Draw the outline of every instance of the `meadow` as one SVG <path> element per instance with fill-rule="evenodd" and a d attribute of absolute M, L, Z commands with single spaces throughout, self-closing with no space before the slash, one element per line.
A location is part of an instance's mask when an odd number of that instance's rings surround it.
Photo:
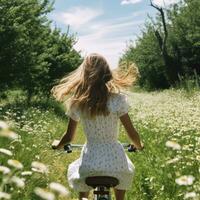
<path fill-rule="evenodd" d="M 168 89 L 168 90 L 153 92 L 134 92 L 129 94 L 129 101 L 131 108 L 129 113 L 132 121 L 139 133 L 142 141 L 146 147 L 143 151 L 134 153 L 127 153 L 137 169 L 133 181 L 132 189 L 126 193 L 126 200 L 165 200 L 200 199 L 200 101 L 200 91 L 195 91 L 189 94 L 183 90 Z M 65 114 L 64 107 L 52 100 L 35 100 L 28 106 L 24 101 L 23 93 L 13 91 L 8 94 L 8 98 L 0 99 L 0 199 L 33 200 L 46 199 L 51 200 L 78 199 L 78 194 L 69 188 L 66 177 L 66 171 L 69 164 L 79 157 L 80 152 L 75 150 L 72 154 L 67 154 L 62 151 L 55 151 L 51 149 L 51 144 L 54 139 L 59 139 L 66 130 L 68 122 L 68 118 Z M 81 124 L 79 124 L 73 143 L 84 144 L 85 138 Z M 119 140 L 122 142 L 130 142 L 122 125 L 120 123 L 120 135 Z"/>

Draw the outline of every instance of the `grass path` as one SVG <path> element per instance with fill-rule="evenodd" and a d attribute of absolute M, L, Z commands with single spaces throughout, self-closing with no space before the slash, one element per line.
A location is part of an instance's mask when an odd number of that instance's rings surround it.
<path fill-rule="evenodd" d="M 141 138 L 145 145 L 145 150 L 139 153 L 129 154 L 128 155 L 136 167 L 136 172 L 134 177 L 132 190 L 127 192 L 126 200 L 181 200 L 190 196 L 197 196 L 192 199 L 199 199 L 200 184 L 199 180 L 200 143 L 200 92 L 196 92 L 189 96 L 183 91 L 166 90 L 162 92 L 144 93 L 133 93 L 129 95 L 129 101 L 131 105 L 130 115 L 133 123 L 140 134 Z M 12 96 L 7 100 L 0 100 L 0 120 L 6 121 L 10 125 L 11 129 L 21 136 L 21 141 L 14 141 L 4 138 L 0 139 L 0 148 L 6 148 L 14 153 L 10 158 L 19 160 L 25 167 L 21 170 L 17 170 L 14 172 L 16 176 L 21 177 L 21 171 L 31 170 L 31 162 L 36 161 L 41 162 L 48 166 L 49 174 L 35 173 L 25 178 L 25 188 L 16 188 L 15 184 L 8 184 L 4 187 L 4 191 L 12 194 L 12 199 L 34 200 L 41 199 L 33 193 L 35 187 L 47 188 L 49 192 L 49 182 L 57 182 L 62 184 L 70 190 L 71 196 L 67 198 L 58 197 L 55 199 L 78 199 L 77 193 L 71 190 L 68 186 L 66 175 L 66 171 L 69 164 L 80 156 L 78 151 L 71 154 L 58 153 L 50 149 L 51 143 L 54 139 L 59 139 L 67 127 L 68 119 L 65 115 L 61 107 L 51 101 L 48 105 L 44 102 L 34 103 L 30 106 L 25 105 L 18 100 L 17 104 Z M 81 125 L 80 123 L 73 143 L 84 143 L 85 139 Z M 120 124 L 120 142 L 129 142 L 124 129 Z M 7 161 L 9 156 L 0 153 L 1 165 L 8 166 Z M 0 184 L 4 177 L 0 171 Z"/>

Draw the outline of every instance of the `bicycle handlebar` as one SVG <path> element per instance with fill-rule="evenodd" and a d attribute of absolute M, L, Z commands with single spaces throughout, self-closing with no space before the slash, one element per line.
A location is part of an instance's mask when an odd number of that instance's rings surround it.
<path fill-rule="evenodd" d="M 72 151 L 72 147 L 76 147 L 74 148 L 78 147 L 79 148 L 84 146 L 82 145 L 75 144 L 77 145 L 71 144 L 68 144 L 64 145 L 64 151 L 68 152 L 66 153 L 71 153 Z M 136 147 L 134 145 L 128 144 L 122 144 L 124 148 L 128 148 L 128 152 L 134 152 L 138 151 Z"/>

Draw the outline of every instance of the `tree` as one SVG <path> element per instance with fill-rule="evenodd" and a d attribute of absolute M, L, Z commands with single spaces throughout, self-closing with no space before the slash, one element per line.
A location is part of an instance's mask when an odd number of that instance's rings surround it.
<path fill-rule="evenodd" d="M 140 78 L 138 82 L 139 85 L 149 90 L 152 89 L 166 88 L 169 87 L 168 81 L 167 80 L 166 73 L 164 65 L 157 40 L 154 33 L 154 29 L 152 25 L 150 23 L 146 23 L 141 35 L 137 40 L 135 46 L 134 44 L 130 44 L 127 49 L 120 62 L 127 61 L 125 62 L 129 61 L 136 64 L 139 70 L 140 74 Z"/>
<path fill-rule="evenodd" d="M 169 81 L 170 85 L 174 85 L 178 80 L 178 76 L 181 72 L 181 68 L 179 59 L 175 59 L 180 57 L 175 57 L 171 55 L 170 54 L 167 47 L 168 34 L 168 30 L 166 22 L 165 14 L 163 8 L 156 5 L 150 0 L 151 4 L 151 6 L 158 10 L 160 14 L 162 24 L 163 28 L 163 33 L 159 33 L 158 29 L 154 31 L 158 42 L 163 60 L 163 61 L 165 65 L 168 81 Z M 179 51 L 178 45 L 174 44 L 173 47 L 176 51 Z"/>
<path fill-rule="evenodd" d="M 140 37 L 137 39 L 136 44 L 130 43 L 121 60 L 129 60 L 136 63 L 139 69 L 141 76 L 139 83 L 141 87 L 148 87 L 149 89 L 168 88 L 175 85 L 175 83 L 179 81 L 179 75 L 186 77 L 194 75 L 200 75 L 200 1 L 196 0 L 183 0 L 182 2 L 173 5 L 164 10 L 154 4 L 151 4 L 159 11 L 156 18 L 146 22 Z"/>
<path fill-rule="evenodd" d="M 179 4 L 175 4 L 169 11 L 168 9 L 168 17 L 171 23 L 170 24 L 170 31 L 174 34 L 171 34 L 171 41 L 176 44 L 179 48 L 179 52 L 183 71 L 183 74 L 188 75 L 193 75 L 195 71 L 199 76 L 200 74 L 200 1 L 198 0 L 184 0 L 183 2 Z"/>
<path fill-rule="evenodd" d="M 66 73 L 74 69 L 80 62 L 81 58 L 79 52 L 76 52 L 73 47 L 76 41 L 74 36 L 67 33 L 63 35 L 58 28 L 52 29 L 50 26 L 51 24 L 46 15 L 53 10 L 53 3 L 48 0 L 0 0 L 0 87 L 2 91 L 10 87 L 19 87 L 26 91 L 28 95 L 28 100 L 30 100 L 31 96 L 36 93 L 41 93 L 49 94 L 50 88 L 56 79 L 61 78 Z"/>

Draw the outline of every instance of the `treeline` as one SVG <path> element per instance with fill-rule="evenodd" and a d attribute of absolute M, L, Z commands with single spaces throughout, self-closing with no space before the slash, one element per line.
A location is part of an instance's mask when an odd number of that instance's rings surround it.
<path fill-rule="evenodd" d="M 157 15 L 155 19 L 149 18 L 141 32 L 141 36 L 137 39 L 136 43 L 131 42 L 121 59 L 121 62 L 130 63 L 134 63 L 138 66 L 140 74 L 139 85 L 148 89 L 153 89 L 168 88 L 172 86 L 176 86 L 181 80 L 188 78 L 196 78 L 199 82 L 200 68 L 200 0 L 183 0 L 179 3 L 175 4 L 168 8 L 161 8 L 150 1 L 152 7 L 158 11 Z"/>
<path fill-rule="evenodd" d="M 10 88 L 20 88 L 27 92 L 28 100 L 35 94 L 42 94 L 49 95 L 52 85 L 66 73 L 71 71 L 77 67 L 81 61 L 81 57 L 79 53 L 72 48 L 76 41 L 76 38 L 68 33 L 62 33 L 58 28 L 51 28 L 51 21 L 47 18 L 47 14 L 53 10 L 53 3 L 48 0 L 0 0 L 0 93 Z"/>

